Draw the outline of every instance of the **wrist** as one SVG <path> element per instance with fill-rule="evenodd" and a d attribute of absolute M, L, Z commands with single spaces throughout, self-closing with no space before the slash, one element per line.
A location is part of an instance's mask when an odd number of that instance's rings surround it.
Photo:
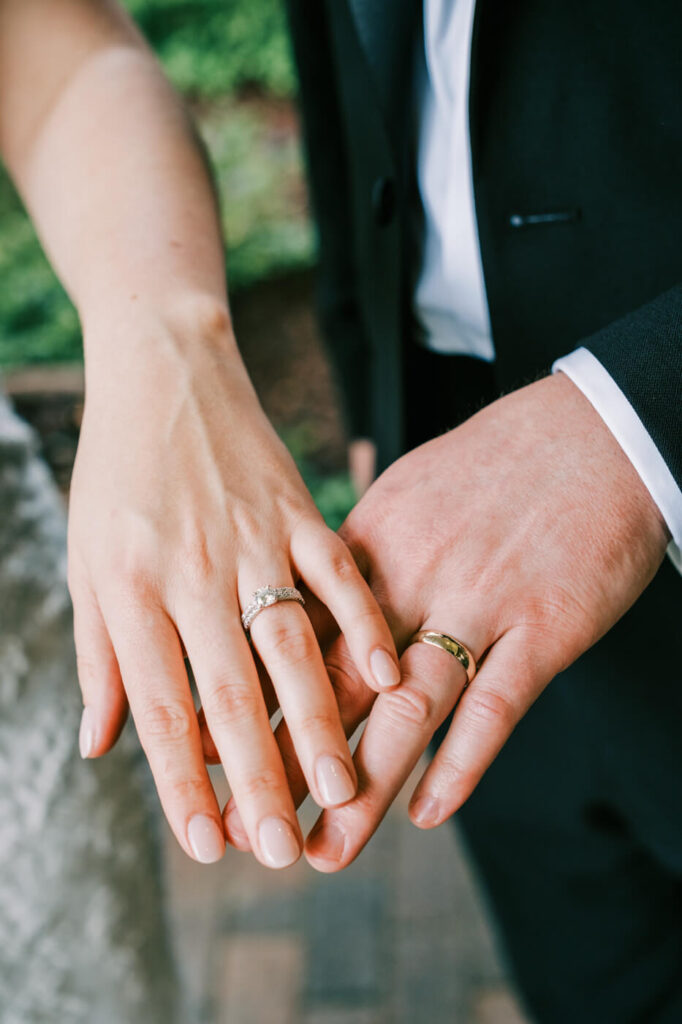
<path fill-rule="evenodd" d="M 561 422 L 566 425 L 567 434 L 573 434 L 582 452 L 581 460 L 586 469 L 590 463 L 595 482 L 599 479 L 604 487 L 612 484 L 618 513 L 629 517 L 637 524 L 636 531 L 639 536 L 646 535 L 662 559 L 670 539 L 670 531 L 658 505 L 626 452 L 604 418 L 583 391 L 567 374 L 560 371 L 544 379 L 548 401 L 547 411 L 556 415 L 559 403 L 563 403 Z"/>
<path fill-rule="evenodd" d="M 108 347 L 106 339 L 113 336 L 122 341 L 131 332 L 135 335 L 163 327 L 188 338 L 200 335 L 208 341 L 213 340 L 215 344 L 228 344 L 234 340 L 230 313 L 226 298 L 202 291 L 180 288 L 173 290 L 130 286 L 128 294 L 109 295 L 102 301 L 78 309 L 85 344 Z"/>
<path fill-rule="evenodd" d="M 119 307 L 107 319 L 98 312 L 84 322 L 84 340 L 86 397 L 97 404 L 124 401 L 136 404 L 147 402 L 155 406 L 166 397 L 180 395 L 184 389 L 193 392 L 221 389 L 224 401 L 230 404 L 256 399 L 238 348 L 227 303 L 203 294 L 187 294 L 174 297 L 166 302 L 153 303 L 131 297 L 124 308 Z"/>
<path fill-rule="evenodd" d="M 191 360 L 209 354 L 217 355 L 228 364 L 241 362 L 227 302 L 214 296 L 198 293 L 187 293 L 151 299 L 143 294 L 132 293 L 123 301 L 105 308 L 91 309 L 83 313 L 82 318 L 86 380 L 120 366 L 129 372 L 133 367 L 150 361 Z"/>

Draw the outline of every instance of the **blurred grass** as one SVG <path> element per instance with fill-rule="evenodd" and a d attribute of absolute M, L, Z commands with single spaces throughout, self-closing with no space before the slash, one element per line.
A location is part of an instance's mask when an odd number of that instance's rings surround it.
<path fill-rule="evenodd" d="M 332 473 L 318 471 L 315 458 L 316 440 L 314 424 L 308 422 L 299 424 L 295 427 L 280 431 L 280 436 L 294 457 L 302 477 L 326 523 L 333 530 L 338 530 L 357 501 L 354 488 L 347 471 Z"/>
<path fill-rule="evenodd" d="M 294 88 L 294 75 L 281 0 L 127 0 L 127 5 L 156 50 L 173 82 L 183 92 L 195 113 L 215 168 L 228 244 L 228 275 L 232 292 L 265 277 L 312 263 L 313 236 L 306 210 L 301 159 L 296 133 L 284 114 Z M 81 343 L 77 316 L 49 266 L 6 173 L 0 173 L 0 367 L 80 359 Z"/>

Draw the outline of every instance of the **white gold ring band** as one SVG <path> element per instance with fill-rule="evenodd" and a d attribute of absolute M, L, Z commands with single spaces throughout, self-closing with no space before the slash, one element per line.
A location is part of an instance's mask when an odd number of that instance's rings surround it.
<path fill-rule="evenodd" d="M 258 614 L 266 608 L 282 601 L 295 601 L 302 605 L 306 604 L 302 595 L 295 587 L 273 587 L 268 585 L 255 591 L 248 605 L 241 616 L 241 620 L 244 630 L 248 633 L 252 623 Z"/>

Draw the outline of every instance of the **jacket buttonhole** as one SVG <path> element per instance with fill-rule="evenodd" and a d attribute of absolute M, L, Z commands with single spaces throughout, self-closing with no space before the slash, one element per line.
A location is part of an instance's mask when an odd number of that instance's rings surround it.
<path fill-rule="evenodd" d="M 581 219 L 581 211 L 578 207 L 567 209 L 534 213 L 511 213 L 508 218 L 508 224 L 512 229 L 557 224 L 575 223 Z"/>

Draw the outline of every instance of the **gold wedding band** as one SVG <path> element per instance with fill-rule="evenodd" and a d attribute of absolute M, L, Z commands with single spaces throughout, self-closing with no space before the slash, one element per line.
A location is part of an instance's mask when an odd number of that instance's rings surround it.
<path fill-rule="evenodd" d="M 418 642 L 438 647 L 456 658 L 465 670 L 467 681 L 467 686 L 472 682 L 477 670 L 476 662 L 470 651 L 462 642 L 447 634 L 429 630 L 423 630 L 416 633 L 409 642 L 408 646 Z"/>

